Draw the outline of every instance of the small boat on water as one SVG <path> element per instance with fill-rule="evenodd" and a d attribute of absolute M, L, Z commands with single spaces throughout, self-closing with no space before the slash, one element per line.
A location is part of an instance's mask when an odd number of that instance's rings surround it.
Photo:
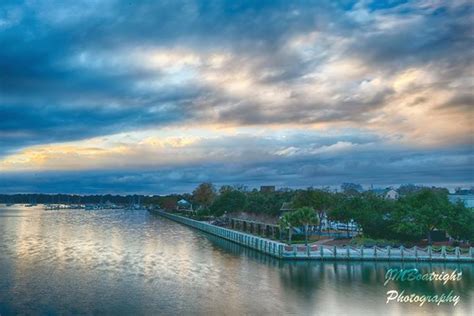
<path fill-rule="evenodd" d="M 44 206 L 44 210 L 59 210 L 61 208 L 60 205 L 49 204 Z"/>

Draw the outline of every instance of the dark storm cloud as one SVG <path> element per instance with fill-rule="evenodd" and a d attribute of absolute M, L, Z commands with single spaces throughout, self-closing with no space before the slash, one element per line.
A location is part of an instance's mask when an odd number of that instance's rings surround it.
<path fill-rule="evenodd" d="M 378 23 L 393 23 L 390 19 L 398 18 L 396 27 L 380 30 L 373 30 L 372 26 L 375 21 L 371 19 L 361 22 L 357 31 L 361 40 L 354 44 L 353 48 L 357 50 L 358 54 L 367 58 L 370 62 L 385 66 L 398 63 L 418 65 L 420 63 L 427 63 L 441 59 L 448 59 L 459 62 L 469 63 L 472 56 L 471 48 L 473 48 L 472 21 L 473 8 L 472 3 L 467 2 L 462 5 L 457 5 L 434 8 L 423 6 L 418 2 L 409 3 L 389 10 L 384 11 L 386 22 L 382 20 Z"/>
<path fill-rule="evenodd" d="M 52 105 L 45 105 L 39 106 L 27 104 L 16 104 L 12 105 L 5 105 L 0 108 L 0 146 L 0 155 L 8 152 L 19 146 L 58 142 L 110 134 L 145 125 L 157 124 L 180 120 L 184 116 L 177 111 L 165 111 L 159 108 L 150 106 L 153 111 L 142 110 L 137 113 L 137 109 L 131 106 L 127 107 L 110 108 L 101 106 L 92 109 L 90 105 L 83 106 L 67 107 Z"/>
<path fill-rule="evenodd" d="M 117 112 L 127 114 L 132 122 L 144 125 L 157 125 L 176 120 L 176 115 L 164 113 L 164 118 L 141 120 L 150 106 L 159 106 L 163 101 L 163 95 L 169 95 L 166 102 L 175 102 L 177 111 L 184 112 L 187 108 L 180 108 L 183 94 L 190 94 L 191 87 L 180 87 L 180 94 L 169 91 L 177 88 L 170 85 L 156 92 L 137 92 L 132 88 L 135 82 L 156 76 L 156 72 L 140 71 L 126 65 L 112 69 L 82 69 L 68 63 L 70 59 L 84 51 L 106 51 L 112 56 L 116 50 L 133 47 L 173 47 L 177 45 L 189 46 L 198 51 L 211 51 L 215 49 L 227 49 L 248 59 L 261 59 L 255 71 L 276 70 L 274 74 L 261 78 L 262 82 L 285 82 L 300 78 L 312 61 L 304 61 L 288 51 L 285 44 L 292 36 L 314 31 L 356 39 L 348 50 L 373 62 L 384 63 L 388 61 L 405 62 L 416 55 L 418 60 L 430 60 L 441 57 L 454 47 L 464 54 L 469 34 L 468 19 L 471 8 L 468 4 L 452 10 L 442 9 L 428 13 L 401 3 L 374 4 L 368 8 L 374 16 L 378 11 L 405 16 L 419 14 L 426 20 L 405 32 L 399 32 L 395 29 L 382 32 L 365 32 L 372 21 L 359 21 L 349 14 L 358 12 L 357 3 L 346 1 L 338 4 L 331 1 L 313 2 L 265 1 L 261 2 L 207 1 L 163 1 L 155 2 L 105 1 L 95 5 L 82 0 L 68 5 L 62 2 L 46 1 L 34 2 L 8 1 L 2 3 L 0 38 L 2 45 L 0 52 L 0 65 L 1 107 L 11 114 L 13 106 L 27 115 L 25 120 L 12 120 L 6 130 L 16 123 L 18 130 L 28 130 L 28 137 L 11 139 L 18 146 L 33 143 L 56 140 L 86 138 L 95 133 L 99 135 L 117 130 L 137 128 L 136 124 L 117 124 Z M 310 103 L 293 113 L 262 114 L 259 104 L 248 105 L 255 110 L 245 117 L 240 117 L 234 112 L 241 112 L 237 101 L 226 99 L 236 104 L 235 111 L 222 111 L 219 120 L 253 123 L 306 122 L 345 119 L 356 113 L 369 110 L 373 104 L 380 106 L 384 102 L 373 102 L 363 106 L 343 106 L 324 115 L 319 112 L 327 106 L 324 102 Z M 50 121 L 47 116 L 64 120 L 69 126 L 67 135 L 63 126 Z M 134 107 L 134 113 L 130 110 L 117 110 L 109 104 Z M 217 108 L 225 97 L 214 91 L 213 97 L 220 103 L 212 105 Z M 84 111 L 80 107 L 86 107 L 91 119 L 72 113 Z M 44 125 L 49 125 L 48 138 L 42 137 Z M 191 97 L 197 97 L 200 91 L 195 91 Z M 72 124 L 73 117 L 77 117 L 76 124 Z M 76 99 L 85 99 L 77 105 Z M 108 114 L 112 119 L 104 119 Z M 97 129 L 98 120 L 102 122 Z"/>
<path fill-rule="evenodd" d="M 292 138 L 288 143 L 273 142 L 283 150 L 298 151 L 295 155 L 270 156 L 230 167 L 211 162 L 174 170 L 106 172 L 76 173 L 3 175 L 4 190 L 26 191 L 41 187 L 45 191 L 63 188 L 72 192 L 119 191 L 135 190 L 145 192 L 170 188 L 183 191 L 203 179 L 218 182 L 247 183 L 270 182 L 303 185 L 338 182 L 353 178 L 362 182 L 381 182 L 380 177 L 393 179 L 386 182 L 461 181 L 472 178 L 472 151 L 441 144 L 431 151 L 407 150 L 402 145 L 385 145 L 396 138 L 392 127 L 387 138 L 380 126 L 407 120 L 392 113 L 380 117 L 381 109 L 403 105 L 405 95 L 416 95 L 407 102 L 410 106 L 425 107 L 437 101 L 433 93 L 440 91 L 452 94 L 438 106 L 434 104 L 430 114 L 447 113 L 466 117 L 472 114 L 472 62 L 474 57 L 473 4 L 468 1 L 433 3 L 418 1 L 81 1 L 8 1 L 0 3 L 0 158 L 28 146 L 86 139 L 93 137 L 147 129 L 157 129 L 174 124 L 217 124 L 241 126 L 290 125 L 299 127 L 314 123 L 347 125 L 362 127 L 376 121 L 380 135 L 364 135 L 360 129 L 354 129 L 352 135 L 338 134 L 336 139 L 316 140 L 317 146 L 331 146 L 339 142 L 360 145 L 377 142 L 379 150 L 357 151 L 347 157 L 335 155 L 323 158 L 303 147 L 312 141 Z M 413 83 L 400 93 L 390 81 L 409 69 L 423 69 L 431 76 L 421 87 Z M 205 78 L 213 67 L 207 60 L 215 53 L 229 54 L 229 58 L 219 70 L 215 84 Z M 234 157 L 246 157 L 249 148 L 261 146 L 260 140 L 234 139 L 227 147 L 240 147 Z M 169 67 L 155 66 L 150 59 L 156 51 L 178 55 Z M 203 60 L 178 70 L 172 65 L 186 59 L 178 53 L 196 55 Z M 251 84 L 241 94 L 226 86 L 226 75 L 232 83 L 239 83 L 249 76 Z M 360 63 L 360 69 L 353 74 L 350 65 L 337 72 L 337 66 L 354 60 Z M 472 141 L 463 125 L 457 137 L 464 146 Z M 211 152 L 223 143 L 201 143 Z M 409 140 L 408 128 L 400 127 L 399 133 Z M 273 100 L 278 91 L 288 93 Z"/>

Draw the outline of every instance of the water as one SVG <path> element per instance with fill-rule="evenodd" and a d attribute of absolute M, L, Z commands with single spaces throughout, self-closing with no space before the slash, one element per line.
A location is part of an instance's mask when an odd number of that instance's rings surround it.
<path fill-rule="evenodd" d="M 448 197 L 451 203 L 455 203 L 458 201 L 464 202 L 463 203 L 464 205 L 469 208 L 474 208 L 474 196 L 473 194 L 463 195 L 454 194 L 452 195 L 448 195 Z"/>
<path fill-rule="evenodd" d="M 341 262 L 282 262 L 256 252 L 142 211 L 103 210 L 99 211 L 69 210 L 45 211 L 41 208 L 0 207 L 0 314 L 132 314 L 175 315 L 198 314 L 238 315 L 285 314 L 310 315 L 396 315 L 431 314 L 469 315 L 474 307 L 474 264 L 420 264 Z M 425 272 L 462 270 L 462 281 L 450 282 L 444 287 L 440 282 L 393 282 L 383 286 L 387 268 L 416 267 Z M 461 295 L 457 306 L 426 303 L 423 307 L 406 303 L 386 303 L 386 292 L 393 289 L 420 294 L 442 294 L 453 290 L 455 295 Z"/>

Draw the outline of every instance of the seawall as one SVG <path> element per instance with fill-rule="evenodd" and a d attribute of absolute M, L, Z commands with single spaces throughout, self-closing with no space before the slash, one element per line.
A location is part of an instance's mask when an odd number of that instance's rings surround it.
<path fill-rule="evenodd" d="M 264 253 L 274 257 L 280 258 L 283 256 L 284 244 L 282 243 L 270 240 L 252 235 L 213 225 L 203 222 L 184 217 L 158 210 L 153 210 L 151 212 L 172 220 L 192 227 L 217 236 Z"/>

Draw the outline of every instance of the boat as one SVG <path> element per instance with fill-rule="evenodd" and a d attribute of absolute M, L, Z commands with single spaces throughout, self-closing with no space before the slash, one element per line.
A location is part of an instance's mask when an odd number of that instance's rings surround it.
<path fill-rule="evenodd" d="M 45 205 L 44 210 L 58 210 L 60 209 L 60 205 L 48 204 L 49 205 Z"/>

